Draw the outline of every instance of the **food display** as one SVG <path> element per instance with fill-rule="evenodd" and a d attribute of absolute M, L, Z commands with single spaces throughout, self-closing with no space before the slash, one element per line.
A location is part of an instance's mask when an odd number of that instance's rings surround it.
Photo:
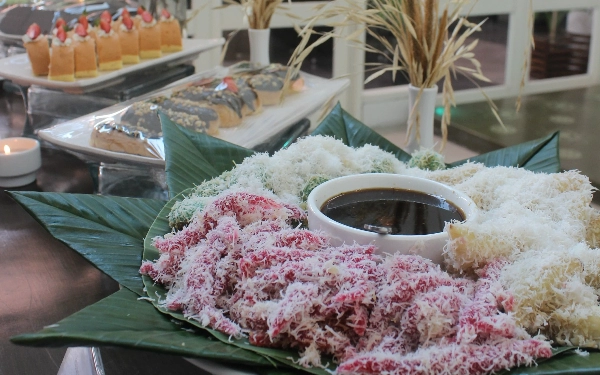
<path fill-rule="evenodd" d="M 99 70 L 117 70 L 122 68 L 123 64 L 121 52 L 121 48 L 116 48 L 114 47 L 120 44 L 119 35 L 113 30 L 112 30 L 110 17 L 109 19 L 102 19 L 100 22 L 100 27 L 97 33 L 97 53 Z"/>
<path fill-rule="evenodd" d="M 128 12 L 125 9 L 120 18 L 119 17 L 120 23 L 117 33 L 118 33 L 121 45 L 122 60 L 124 64 L 134 64 L 140 62 L 139 34 L 137 29 L 134 26 L 133 20 Z"/>
<path fill-rule="evenodd" d="M 33 74 L 38 75 L 46 75 L 49 73 L 50 55 L 48 38 L 44 35 L 42 35 L 40 27 L 34 23 L 28 28 L 27 32 L 23 37 L 24 46 L 27 52 L 30 61 Z"/>
<path fill-rule="evenodd" d="M 67 37 L 67 33 L 64 28 L 58 28 L 56 34 L 52 40 L 52 51 L 50 59 L 48 78 L 52 80 L 63 81 L 75 81 L 75 62 L 74 49 L 72 43 L 72 39 Z"/>
<path fill-rule="evenodd" d="M 165 294 L 149 295 L 155 304 L 180 313 L 189 320 L 234 337 L 246 337 L 251 345 L 293 349 L 300 353 L 299 365 L 320 368 L 333 358 L 336 374 L 486 374 L 521 365 L 534 365 L 536 360 L 552 356 L 550 343 L 595 348 L 600 341 L 598 297 L 600 262 L 598 255 L 600 214 L 590 206 L 593 188 L 588 179 L 576 171 L 549 174 L 471 163 L 445 170 L 431 171 L 412 168 L 381 149 L 368 145 L 354 149 L 331 137 L 310 136 L 273 155 L 256 154 L 219 176 L 187 191 L 172 207 L 169 215 L 170 229 L 152 240 L 160 255 L 143 263 L 140 271 L 165 288 Z M 444 251 L 444 268 L 418 256 L 419 248 L 411 255 L 376 256 L 372 246 L 344 245 L 332 248 L 327 234 L 303 229 L 305 198 L 318 182 L 349 174 L 376 172 L 401 174 L 435 180 L 465 192 L 477 205 L 480 212 L 475 219 L 446 223 L 450 239 Z"/>
<path fill-rule="evenodd" d="M 153 59 L 161 57 L 163 53 L 170 53 L 182 51 L 183 43 L 179 21 L 173 17 L 165 10 L 162 14 L 161 19 L 158 23 L 149 12 L 140 9 L 138 14 L 133 19 L 125 7 L 119 18 L 113 22 L 112 16 L 107 10 L 102 13 L 95 28 L 91 25 L 85 13 L 78 18 L 78 22 L 73 29 L 68 28 L 66 23 L 61 17 L 56 21 L 52 30 L 53 41 L 49 46 L 48 36 L 42 35 L 38 25 L 32 24 L 23 39 L 28 55 L 33 74 L 37 76 L 48 75 L 49 80 L 67 81 L 71 82 L 75 79 L 97 77 L 97 71 L 112 71 L 121 69 L 124 64 L 137 64 L 142 59 Z M 56 48 L 62 62 L 70 47 L 75 49 L 75 59 L 86 67 L 80 69 L 74 68 L 79 72 L 72 78 L 69 72 L 57 72 L 57 65 L 54 66 L 54 73 L 50 75 L 50 57 Z M 64 41 L 53 42 L 63 32 L 66 36 Z M 93 60 L 98 62 L 96 68 L 91 68 L 88 63 Z M 95 41 L 95 46 L 92 51 L 90 40 Z M 70 46 L 73 40 L 77 41 L 76 45 Z"/>
<path fill-rule="evenodd" d="M 181 29 L 178 20 L 169 13 L 167 9 L 163 9 L 160 17 L 161 47 L 162 52 L 173 52 L 182 50 Z"/>
<path fill-rule="evenodd" d="M 256 92 L 264 105 L 277 105 L 281 100 L 282 95 L 284 91 L 292 92 L 301 90 L 304 84 L 302 77 L 298 74 L 288 78 L 286 67 L 278 64 L 272 64 L 258 72 L 245 63 L 237 63 L 232 69 L 241 75 L 247 77 L 248 85 L 252 87 Z M 289 79 L 289 83 L 285 86 L 286 79 Z"/>
<path fill-rule="evenodd" d="M 141 20 L 139 25 L 140 57 L 143 58 L 156 58 L 162 56 L 161 43 L 161 30 L 160 26 L 149 11 L 144 11 L 141 15 Z"/>
<path fill-rule="evenodd" d="M 74 41 L 75 74 L 75 78 L 94 77 L 98 75 L 98 71 L 95 52 L 96 48 L 96 41 L 88 33 L 88 25 L 86 24 L 79 23 L 74 30 L 75 32 L 73 37 Z"/>
<path fill-rule="evenodd" d="M 235 70 L 229 70 L 235 76 L 226 76 L 222 78 L 206 78 L 168 90 L 161 95 L 134 104 L 120 111 L 117 115 L 101 120 L 95 125 L 90 138 L 90 145 L 97 148 L 156 158 L 161 156 L 156 146 L 161 141 L 162 133 L 158 112 L 161 111 L 177 124 L 194 131 L 215 135 L 219 134 L 219 128 L 231 128 L 241 125 L 245 117 L 260 112 L 263 105 L 259 91 L 252 85 L 252 79 L 255 75 L 270 76 L 282 82 L 281 94 L 283 90 L 283 81 L 280 77 L 282 71 L 286 72 L 286 67 L 277 64 L 241 74 Z M 298 76 L 294 82 L 296 90 L 301 89 L 297 83 L 304 81 Z"/>

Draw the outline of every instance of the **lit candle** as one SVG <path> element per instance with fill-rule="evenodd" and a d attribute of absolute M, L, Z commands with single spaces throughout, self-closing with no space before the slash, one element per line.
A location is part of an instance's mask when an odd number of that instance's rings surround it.
<path fill-rule="evenodd" d="M 41 166 L 41 155 L 39 143 L 37 140 L 21 137 L 0 139 L 0 187 L 14 187 L 27 185 L 35 181 L 37 171 Z"/>

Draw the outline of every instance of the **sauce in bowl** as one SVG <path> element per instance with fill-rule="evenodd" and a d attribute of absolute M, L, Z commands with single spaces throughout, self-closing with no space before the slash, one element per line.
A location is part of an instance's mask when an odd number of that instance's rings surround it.
<path fill-rule="evenodd" d="M 321 212 L 337 222 L 357 229 L 374 231 L 394 235 L 424 235 L 442 232 L 446 223 L 454 220 L 462 222 L 465 218 L 461 210 L 450 202 L 439 196 L 409 190 L 388 188 L 375 188 L 373 189 L 364 189 L 342 193 L 326 201 L 321 207 Z"/>

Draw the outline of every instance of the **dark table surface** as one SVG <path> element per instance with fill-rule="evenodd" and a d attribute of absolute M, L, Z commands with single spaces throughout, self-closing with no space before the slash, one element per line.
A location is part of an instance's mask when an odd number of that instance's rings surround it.
<path fill-rule="evenodd" d="M 479 153 L 483 153 L 544 137 L 555 132 L 560 131 L 559 146 L 560 162 L 563 170 L 578 170 L 587 176 L 596 188 L 600 188 L 600 171 L 597 148 L 600 143 L 600 85 L 581 88 L 524 96 L 519 114 L 515 110 L 516 98 L 499 99 L 494 101 L 498 108 L 498 112 L 504 123 L 504 128 L 498 123 L 487 102 L 461 104 L 452 110 L 452 125 L 449 130 L 449 139 Z M 593 200 L 600 205 L 600 194 L 596 193 Z"/>
<path fill-rule="evenodd" d="M 37 331 L 64 318 L 118 290 L 118 284 L 99 271 L 75 252 L 53 238 L 23 209 L 0 188 L 0 286 L 0 375 L 56 375 L 67 348 L 36 348 L 15 345 L 9 341 L 10 336 Z M 21 190 L 76 193 L 93 193 L 94 187 L 88 166 L 76 157 L 65 152 L 51 148 L 42 147 L 42 167 L 38 172 L 36 182 L 27 186 L 10 190 Z M 130 374 L 202 374 L 206 373 L 180 357 L 126 349 L 105 347 L 101 349 L 106 375 Z M 21 135 L 25 121 L 25 111 L 20 97 L 0 91 L 0 138 Z"/>

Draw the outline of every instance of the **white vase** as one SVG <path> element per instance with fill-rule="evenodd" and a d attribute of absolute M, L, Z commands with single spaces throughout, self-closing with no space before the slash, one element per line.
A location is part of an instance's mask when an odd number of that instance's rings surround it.
<path fill-rule="evenodd" d="M 411 128 L 406 151 L 411 154 L 419 149 L 424 148 L 433 149 L 434 143 L 434 117 L 438 87 L 427 88 L 422 90 L 409 84 L 409 116 L 407 129 Z M 418 102 L 415 108 L 417 100 Z"/>
<path fill-rule="evenodd" d="M 270 29 L 248 29 L 249 40 L 250 50 L 250 62 L 257 64 L 261 66 L 265 66 L 270 64 L 269 50 Z"/>

